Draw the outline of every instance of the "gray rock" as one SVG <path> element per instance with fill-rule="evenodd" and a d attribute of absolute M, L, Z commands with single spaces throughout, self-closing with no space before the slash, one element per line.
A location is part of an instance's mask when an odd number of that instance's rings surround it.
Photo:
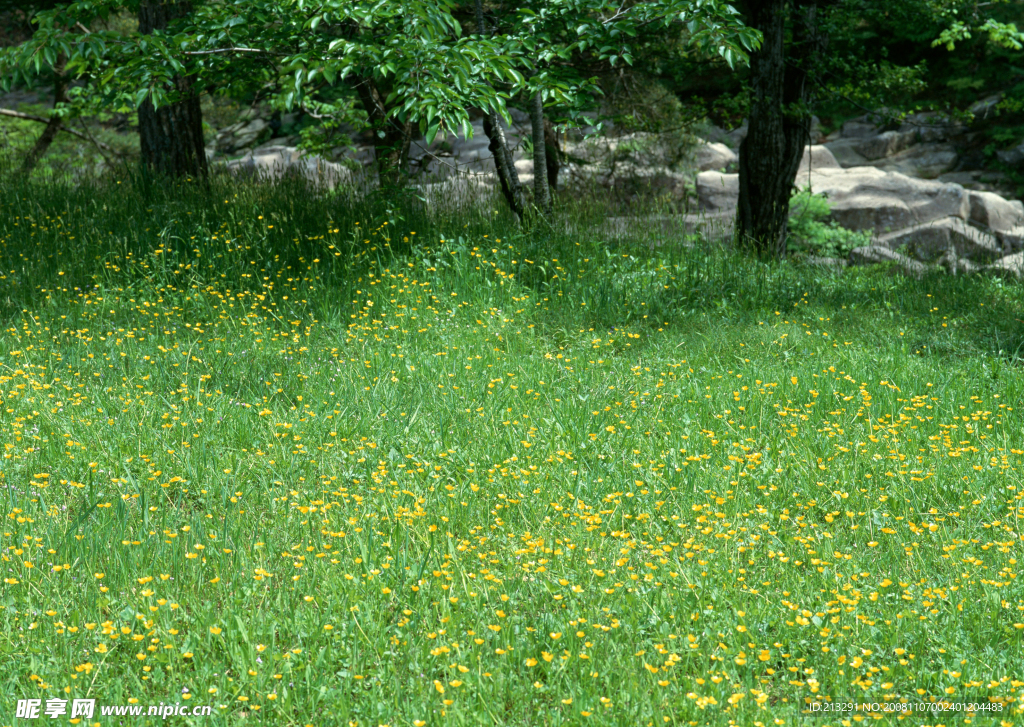
<path fill-rule="evenodd" d="M 244 120 L 231 125 L 218 132 L 216 140 L 216 148 L 218 152 L 229 153 L 252 146 L 268 127 L 268 123 L 259 117 L 248 120 Z"/>
<path fill-rule="evenodd" d="M 878 129 L 876 125 L 861 118 L 847 121 L 843 123 L 841 131 L 842 137 L 848 139 L 865 139 L 878 135 Z"/>
<path fill-rule="evenodd" d="M 534 171 L 534 163 L 532 159 L 520 159 L 515 161 L 514 165 L 520 175 L 525 174 L 533 175 Z"/>
<path fill-rule="evenodd" d="M 843 169 L 830 160 L 828 148 L 809 147 L 796 182 L 797 187 L 810 187 L 813 192 L 823 194 L 829 199 L 832 220 L 849 229 L 870 230 L 879 235 L 899 246 L 916 240 L 914 247 L 925 259 L 935 259 L 951 247 L 961 258 L 989 260 L 999 254 L 1024 248 L 1024 205 L 987 193 L 969 193 L 960 185 L 919 179 L 870 167 Z M 732 213 L 737 205 L 739 192 L 739 175 L 708 171 L 696 175 L 697 208 L 708 214 Z M 964 224 L 973 216 L 974 224 L 995 224 L 993 236 Z M 821 166 L 806 167 L 807 158 L 820 160 Z"/>
<path fill-rule="evenodd" d="M 871 165 L 883 170 L 896 172 L 923 179 L 934 179 L 956 167 L 959 157 L 955 145 L 951 143 L 925 143 L 914 145 L 899 153 L 885 159 L 874 162 Z"/>
<path fill-rule="evenodd" d="M 435 211 L 458 208 L 462 206 L 478 205 L 494 196 L 497 185 L 497 177 L 492 174 L 482 174 L 468 177 L 453 177 L 440 182 L 428 183 L 417 185 L 429 208 Z"/>
<path fill-rule="evenodd" d="M 956 258 L 976 262 L 988 263 L 1002 255 L 1002 248 L 995 237 L 970 226 L 961 218 L 948 217 L 931 222 L 879 236 L 872 245 L 895 251 L 902 248 L 919 261 L 928 262 L 936 262 L 946 258 L 951 252 Z"/>
<path fill-rule="evenodd" d="M 1018 280 L 1024 277 L 1024 252 L 1020 252 L 1001 258 L 990 265 L 983 267 L 982 271 L 990 274 L 1013 280 Z"/>
<path fill-rule="evenodd" d="M 929 222 L 949 216 L 966 219 L 969 211 L 968 195 L 962 187 L 925 180 L 914 179 L 898 173 L 884 172 L 870 166 L 848 169 L 823 169 L 811 175 L 813 191 L 823 193 L 828 197 L 832 208 L 831 218 L 844 227 L 857 230 L 873 230 L 879 234 Z"/>
<path fill-rule="evenodd" d="M 1024 226 L 1019 226 L 1006 231 L 996 233 L 996 237 L 1000 242 L 1005 253 L 1015 253 L 1024 249 Z"/>
<path fill-rule="evenodd" d="M 847 259 L 828 257 L 823 257 L 811 255 L 807 255 L 802 260 L 805 264 L 819 267 L 834 268 L 841 269 L 846 267 L 850 264 Z"/>
<path fill-rule="evenodd" d="M 880 134 L 862 139 L 854 147 L 855 151 L 869 161 L 876 160 L 894 155 L 910 146 L 915 140 L 915 132 L 886 131 Z"/>
<path fill-rule="evenodd" d="M 1004 164 L 1012 166 L 1020 164 L 1024 159 L 1024 141 L 1011 149 L 996 152 L 997 159 Z"/>
<path fill-rule="evenodd" d="M 358 181 L 351 171 L 340 164 L 328 161 L 316 155 L 311 156 L 293 147 L 272 146 L 259 148 L 258 152 L 252 151 L 239 159 L 214 164 L 223 167 L 233 175 L 262 179 L 278 179 L 287 175 L 297 175 L 316 185 L 321 185 L 333 189 L 340 184 L 352 183 Z"/>
<path fill-rule="evenodd" d="M 663 167 L 648 167 L 633 165 L 621 165 L 625 168 L 617 169 L 615 173 L 602 178 L 602 185 L 612 190 L 619 199 L 626 201 L 642 196 L 650 196 L 666 198 L 674 202 L 682 202 L 686 197 L 690 180 L 686 174 L 673 172 Z"/>
<path fill-rule="evenodd" d="M 969 110 L 974 116 L 974 120 L 983 120 L 995 112 L 995 107 L 1002 101 L 1002 94 L 995 94 L 979 101 L 970 106 Z"/>
<path fill-rule="evenodd" d="M 883 263 L 896 263 L 905 276 L 921 279 L 929 269 L 922 263 L 895 252 L 885 247 L 872 245 L 854 249 L 849 256 L 849 265 L 869 265 Z"/>
<path fill-rule="evenodd" d="M 996 194 L 989 192 L 970 191 L 969 196 L 970 211 L 969 219 L 973 222 L 986 227 L 993 232 L 1007 232 L 1024 224 L 1024 204 L 1019 200 L 1007 200 Z"/>
<path fill-rule="evenodd" d="M 739 175 L 709 171 L 697 174 L 696 183 L 696 190 L 699 209 L 709 213 L 724 212 L 734 210 L 738 204 L 739 186 Z"/>
<path fill-rule="evenodd" d="M 937 262 L 938 266 L 946 270 L 946 272 L 953 276 L 974 274 L 981 270 L 983 266 L 976 263 L 970 260 L 958 257 L 953 250 L 948 250 Z"/>
<path fill-rule="evenodd" d="M 825 144 L 839 164 L 844 168 L 867 165 L 870 161 L 859 153 L 857 149 L 861 143 L 861 139 L 841 137 L 834 141 L 830 141 Z"/>
<path fill-rule="evenodd" d="M 720 170 L 738 161 L 738 157 L 735 152 L 723 143 L 711 143 L 703 142 L 698 144 L 690 154 L 688 159 L 699 171 Z"/>
<path fill-rule="evenodd" d="M 740 127 L 728 132 L 727 137 L 728 141 L 726 143 L 730 145 L 733 149 L 738 151 L 742 142 L 745 138 L 747 134 L 749 126 L 749 121 L 745 118 Z"/>
<path fill-rule="evenodd" d="M 795 183 L 797 187 L 812 186 L 811 175 L 815 172 L 825 169 L 838 169 L 842 168 L 828 147 L 823 145 L 806 146 L 798 171 Z"/>
<path fill-rule="evenodd" d="M 681 215 L 685 218 L 687 226 L 692 227 L 692 231 L 701 233 L 706 240 L 728 240 L 732 238 L 735 227 L 735 210 L 730 210 L 722 213 L 702 213 Z"/>
<path fill-rule="evenodd" d="M 698 126 L 695 133 L 700 138 L 709 143 L 727 143 L 729 132 L 710 122 L 706 122 Z"/>
<path fill-rule="evenodd" d="M 943 117 L 936 112 L 923 112 L 906 116 L 900 128 L 900 132 L 909 134 L 915 142 L 921 142 L 928 143 L 945 141 L 962 133 L 965 129 L 962 124 Z"/>
<path fill-rule="evenodd" d="M 701 233 L 708 239 L 715 239 L 731 235 L 734 220 L 732 215 L 705 215 L 685 214 L 676 215 L 651 216 L 640 218 L 629 216 L 607 218 L 601 229 L 607 235 L 617 237 L 630 237 L 645 236 L 663 239 Z"/>
<path fill-rule="evenodd" d="M 509 107 L 508 110 L 514 124 L 523 125 L 530 125 L 530 117 L 528 113 L 516 108 Z"/>
<path fill-rule="evenodd" d="M 821 121 L 816 115 L 811 117 L 811 122 L 809 131 L 810 143 L 812 145 L 816 145 L 821 144 L 824 137 L 821 130 Z"/>
<path fill-rule="evenodd" d="M 979 191 L 992 192 L 1006 198 L 1013 198 L 1016 193 L 1016 188 L 1012 186 L 1008 180 L 1008 175 L 1002 172 L 987 170 L 969 170 L 967 171 L 951 172 L 943 174 L 936 178 L 939 182 L 950 183 L 957 183 L 971 191 Z"/>

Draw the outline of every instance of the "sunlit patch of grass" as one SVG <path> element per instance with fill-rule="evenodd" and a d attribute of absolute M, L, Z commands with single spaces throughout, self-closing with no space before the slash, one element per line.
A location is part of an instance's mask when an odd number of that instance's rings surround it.
<path fill-rule="evenodd" d="M 327 724 L 553 723 L 675 724 L 795 722 L 815 702 L 988 704 L 975 718 L 1016 720 L 1024 693 L 1019 658 L 1024 618 L 1019 566 L 1022 448 L 1019 288 L 984 279 L 909 283 L 860 271 L 837 278 L 789 265 L 765 266 L 712 249 L 608 243 L 585 228 L 517 230 L 503 215 L 448 217 L 315 197 L 299 186 L 214 188 L 179 201 L 117 180 L 90 192 L 4 188 L 0 197 L 0 280 L 5 296 L 0 344 L 0 490 L 3 494 L 0 691 L 5 700 L 92 697 L 104 704 L 214 704 L 214 723 Z"/>

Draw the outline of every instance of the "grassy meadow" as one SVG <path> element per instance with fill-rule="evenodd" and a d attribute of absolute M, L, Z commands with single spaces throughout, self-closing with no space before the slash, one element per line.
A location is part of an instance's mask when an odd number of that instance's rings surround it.
<path fill-rule="evenodd" d="M 639 216 L 630 235 L 609 240 L 579 204 L 555 224 L 517 230 L 498 206 L 438 210 L 310 192 L 296 181 L 258 185 L 214 181 L 211 193 L 122 178 L 77 187 L 0 185 L 0 572 L 0 725 L 14 725 L 16 700 L 93 698 L 101 705 L 213 705 L 212 716 L 75 719 L 74 724 L 524 725 L 1020 724 L 1024 710 L 1024 582 L 1019 578 L 1024 497 L 1024 295 L 1021 286 L 989 278 L 905 279 L 882 269 L 835 270 L 748 261 L 700 240 L 659 240 Z M 824 711 L 830 705 L 903 702 L 902 712 Z"/>

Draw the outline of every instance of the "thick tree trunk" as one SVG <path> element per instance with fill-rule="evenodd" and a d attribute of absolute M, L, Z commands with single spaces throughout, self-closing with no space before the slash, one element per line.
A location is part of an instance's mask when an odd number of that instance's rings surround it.
<path fill-rule="evenodd" d="M 186 76 L 177 76 L 174 80 L 175 89 L 181 94 L 178 101 L 155 109 L 148 98 L 138 108 L 141 154 L 144 167 L 151 171 L 174 178 L 194 177 L 205 180 L 208 170 L 202 131 L 202 116 L 198 94 L 193 85 L 193 78 Z M 159 0 L 142 0 L 138 10 L 139 33 L 148 34 L 155 30 L 166 30 L 170 21 L 186 16 L 192 11 L 191 2 L 167 2 Z"/>
<path fill-rule="evenodd" d="M 740 188 L 737 215 L 737 244 L 764 258 L 780 258 L 785 256 L 790 196 L 804 148 L 809 139 L 810 115 L 807 103 L 810 99 L 809 68 L 815 59 L 818 43 L 815 33 L 815 6 L 814 2 L 788 3 L 784 0 L 762 0 L 751 3 L 748 24 L 763 33 L 763 45 L 751 55 L 751 102 L 748 134 L 741 144 L 739 178 Z M 787 15 L 793 18 L 793 37 L 788 68 L 784 43 Z"/>
<path fill-rule="evenodd" d="M 369 124 L 374 137 L 374 148 L 379 182 L 382 187 L 395 187 L 403 185 L 408 177 L 409 154 L 412 136 L 412 124 L 408 121 L 400 122 L 390 116 L 386 103 L 386 95 L 370 77 L 357 79 L 356 90 L 361 102 L 368 115 Z"/>
<path fill-rule="evenodd" d="M 546 215 L 551 213 L 551 195 L 548 183 L 546 155 L 546 145 L 544 124 L 543 101 L 541 92 L 537 90 L 531 101 L 531 119 L 533 150 L 534 188 L 534 204 Z"/>
<path fill-rule="evenodd" d="M 553 126 L 549 120 L 545 119 L 544 124 L 544 133 L 546 153 L 546 168 L 549 188 L 553 191 L 558 189 L 558 176 L 560 171 L 561 155 L 561 150 L 557 135 L 555 134 Z"/>
<path fill-rule="evenodd" d="M 509 149 L 500 121 L 499 115 L 495 111 L 486 112 L 483 121 L 484 131 L 490 142 L 488 148 L 494 158 L 496 170 L 503 195 L 517 220 L 522 221 L 525 214 L 525 204 L 522 188 L 514 162 L 513 156 Z M 487 35 L 482 6 L 482 0 L 476 0 L 475 6 L 478 31 L 481 35 Z"/>
<path fill-rule="evenodd" d="M 54 113 L 48 120 L 45 128 L 33 147 L 23 160 L 18 173 L 26 178 L 32 172 L 51 145 L 61 128 L 63 120 Z M 59 103 L 65 102 L 66 81 L 64 70 L 64 59 L 62 55 L 54 69 L 54 85 L 53 90 L 55 111 Z"/>

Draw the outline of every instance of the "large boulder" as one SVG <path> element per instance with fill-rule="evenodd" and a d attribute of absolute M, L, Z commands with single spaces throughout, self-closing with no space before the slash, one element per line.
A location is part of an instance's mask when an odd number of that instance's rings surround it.
<path fill-rule="evenodd" d="M 796 182 L 798 186 L 809 186 L 813 192 L 826 194 L 832 207 L 831 218 L 844 227 L 856 230 L 872 230 L 880 234 L 930 222 L 949 216 L 968 219 L 969 201 L 966 191 L 961 186 L 911 178 L 901 174 L 885 172 L 871 167 L 845 169 L 830 165 L 823 166 L 798 175 Z M 719 213 L 736 207 L 738 201 L 739 187 L 738 175 L 704 171 L 696 177 L 696 187 L 699 209 Z M 811 159 L 815 155 L 812 146 Z"/>
<path fill-rule="evenodd" d="M 231 153 L 252 146 L 262 137 L 271 135 L 268 122 L 261 118 L 252 118 L 254 119 L 240 121 L 219 131 L 216 138 L 215 146 L 217 151 L 223 153 Z"/>
<path fill-rule="evenodd" d="M 297 175 L 311 183 L 333 189 L 340 184 L 347 184 L 359 181 L 358 176 L 341 164 L 328 161 L 317 155 L 309 155 L 295 147 L 277 146 L 268 146 L 252 150 L 240 158 L 226 162 L 215 162 L 214 167 L 221 166 L 233 175 L 264 179 L 276 179 L 289 175 Z"/>
<path fill-rule="evenodd" d="M 864 140 L 859 137 L 842 137 L 825 142 L 825 145 L 830 151 L 841 166 L 846 167 L 861 166 L 869 164 L 869 160 L 861 154 L 858 149 Z"/>
<path fill-rule="evenodd" d="M 886 171 L 891 171 L 923 179 L 934 179 L 956 167 L 959 157 L 956 146 L 951 143 L 924 143 L 913 145 L 896 154 L 871 162 L 871 165 Z"/>
<path fill-rule="evenodd" d="M 1019 200 L 1007 200 L 996 194 L 990 192 L 970 191 L 969 196 L 970 211 L 969 216 L 970 220 L 995 232 L 1008 232 L 1024 224 L 1024 204 Z"/>
<path fill-rule="evenodd" d="M 934 112 L 922 112 L 909 115 L 904 118 L 899 131 L 911 135 L 916 142 L 934 142 L 945 141 L 952 138 L 965 131 L 964 125 Z"/>
<path fill-rule="evenodd" d="M 891 156 L 902 151 L 915 142 L 915 132 L 888 131 L 877 135 L 865 138 L 860 138 L 854 148 L 864 158 L 871 161 Z"/>
<path fill-rule="evenodd" d="M 843 138 L 854 139 L 865 139 L 878 135 L 878 129 L 875 124 L 862 118 L 856 119 L 852 119 L 843 123 L 841 134 Z"/>
<path fill-rule="evenodd" d="M 696 181 L 696 191 L 699 210 L 711 213 L 719 213 L 734 210 L 738 204 L 739 186 L 739 175 L 710 171 L 697 174 Z"/>
<path fill-rule="evenodd" d="M 726 145 L 721 143 L 700 142 L 690 154 L 688 161 L 701 172 L 711 170 L 721 170 L 734 163 L 738 162 L 738 155 Z"/>
<path fill-rule="evenodd" d="M 670 138 L 666 135 L 644 132 L 635 132 L 612 137 L 596 137 L 579 142 L 568 144 L 565 150 L 569 155 L 588 163 L 610 168 L 621 162 L 670 167 L 679 162 L 684 151 Z"/>
<path fill-rule="evenodd" d="M 795 183 L 797 187 L 804 187 L 812 184 L 811 174 L 826 169 L 838 169 L 842 168 L 828 147 L 823 145 L 810 145 L 805 147 L 803 156 L 797 174 Z"/>
<path fill-rule="evenodd" d="M 911 178 L 898 173 L 885 172 L 869 167 L 848 169 L 824 169 L 811 174 L 812 188 L 815 193 L 824 193 L 829 199 L 832 210 L 830 217 L 843 227 L 856 230 L 872 230 L 879 234 L 952 216 L 967 219 L 969 208 L 967 193 L 961 186 Z"/>
<path fill-rule="evenodd" d="M 946 217 L 920 225 L 878 236 L 872 245 L 895 251 L 904 249 L 917 260 L 930 263 L 945 258 L 951 253 L 958 259 L 988 263 L 1002 255 L 1002 248 L 996 238 L 969 225 L 962 219 L 955 217 Z"/>

